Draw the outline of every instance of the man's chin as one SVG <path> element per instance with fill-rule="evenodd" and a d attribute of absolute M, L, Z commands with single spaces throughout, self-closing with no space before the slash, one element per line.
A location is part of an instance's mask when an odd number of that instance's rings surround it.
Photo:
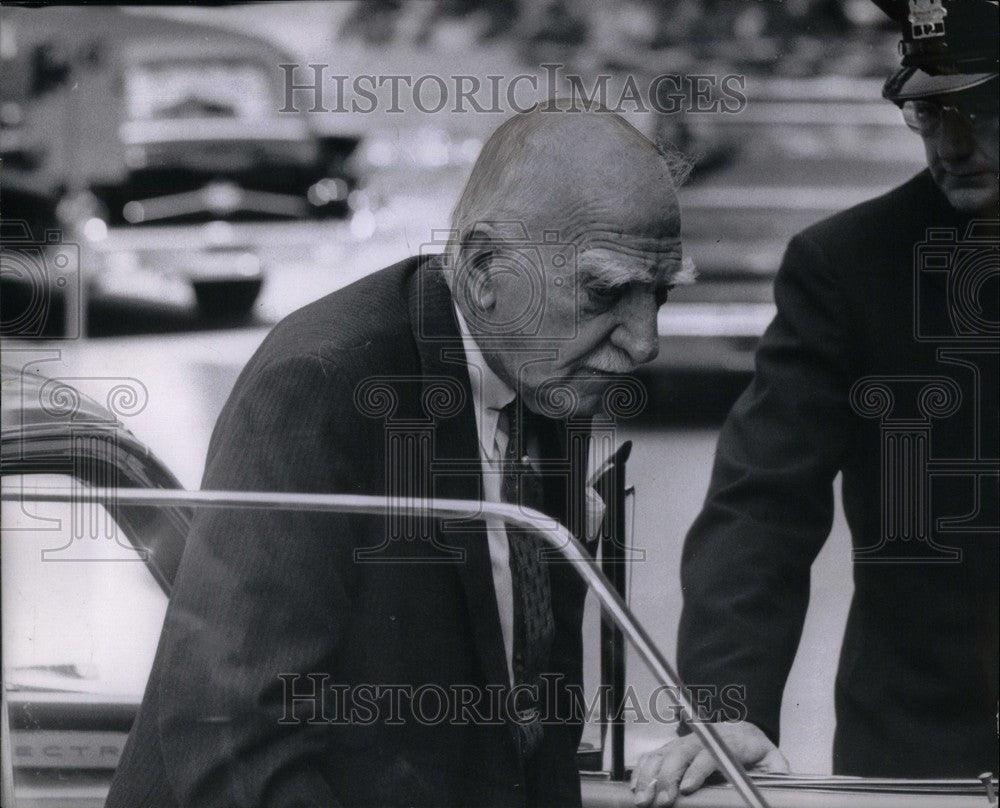
<path fill-rule="evenodd" d="M 940 184 L 942 190 L 951 206 L 961 212 L 971 214 L 989 214 L 996 215 L 998 203 L 998 192 L 995 177 L 983 177 L 981 181 L 977 181 L 970 178 L 945 176 Z"/>
<path fill-rule="evenodd" d="M 579 392 L 578 400 L 575 415 L 579 417 L 593 417 L 603 410 L 604 395 L 608 384 L 603 385 L 599 390 L 589 386 Z"/>
<path fill-rule="evenodd" d="M 619 377 L 607 375 L 591 376 L 587 375 L 552 379 L 549 384 L 543 384 L 529 396 L 530 408 L 549 417 L 591 417 L 602 411 L 607 390 Z"/>
<path fill-rule="evenodd" d="M 586 417 L 591 417 L 604 412 L 609 394 L 613 394 L 613 388 L 620 383 L 624 376 L 612 374 L 599 374 L 578 377 L 574 381 L 574 389 L 577 395 L 576 415 Z"/>

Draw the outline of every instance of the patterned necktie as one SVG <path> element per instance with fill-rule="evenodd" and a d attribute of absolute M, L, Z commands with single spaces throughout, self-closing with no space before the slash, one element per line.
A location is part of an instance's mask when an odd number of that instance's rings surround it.
<path fill-rule="evenodd" d="M 516 707 L 520 715 L 540 707 L 523 686 L 533 687 L 536 695 L 540 695 L 542 683 L 540 675 L 546 670 L 554 629 L 548 568 L 540 556 L 545 543 L 536 536 L 508 525 L 509 563 L 511 569 L 514 611 L 513 628 L 513 668 L 516 687 L 520 686 Z M 542 480 L 528 462 L 527 439 L 532 431 L 533 417 L 515 401 L 503 409 L 507 419 L 508 442 L 503 462 L 502 497 L 508 503 L 542 510 Z M 542 741 L 543 727 L 537 717 L 533 720 L 519 722 L 519 730 L 525 757 L 531 757 Z"/>

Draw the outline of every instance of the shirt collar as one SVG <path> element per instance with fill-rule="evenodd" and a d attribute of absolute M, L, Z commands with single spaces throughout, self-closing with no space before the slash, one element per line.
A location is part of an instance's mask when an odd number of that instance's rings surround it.
<path fill-rule="evenodd" d="M 516 392 L 491 369 L 470 331 L 458 306 L 454 305 L 455 316 L 463 342 L 463 346 L 469 368 L 470 381 L 479 438 L 483 451 L 489 456 L 493 456 L 496 443 L 500 411 L 516 398 Z"/>

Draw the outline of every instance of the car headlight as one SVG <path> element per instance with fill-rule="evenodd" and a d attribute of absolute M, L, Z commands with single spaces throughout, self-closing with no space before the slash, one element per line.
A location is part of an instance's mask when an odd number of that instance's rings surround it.
<path fill-rule="evenodd" d="M 307 192 L 307 199 L 313 206 L 318 207 L 329 203 L 347 198 L 349 190 L 347 182 L 340 178 L 328 178 L 322 179 L 310 186 Z"/>
<path fill-rule="evenodd" d="M 107 237 L 108 233 L 107 223 L 100 217 L 94 216 L 87 219 L 82 226 L 81 230 L 85 238 L 89 241 L 93 243 L 104 241 Z"/>

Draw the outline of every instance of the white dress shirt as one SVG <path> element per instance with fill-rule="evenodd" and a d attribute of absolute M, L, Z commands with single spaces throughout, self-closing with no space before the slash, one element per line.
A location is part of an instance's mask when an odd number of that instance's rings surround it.
<path fill-rule="evenodd" d="M 501 411 L 516 398 L 516 392 L 500 378 L 489 366 L 457 306 L 454 309 L 461 336 L 470 377 L 470 384 L 476 421 L 483 480 L 483 496 L 486 501 L 502 502 L 503 459 L 507 448 L 508 436 L 506 418 Z M 510 682 L 514 684 L 513 665 L 513 596 L 508 537 L 502 520 L 486 519 L 492 573 Z M 605 503 L 589 484 L 585 491 L 587 499 L 587 538 L 595 536 L 604 515 Z M 588 465 L 592 469 L 601 467 L 604 459 L 596 457 L 592 446 Z"/>
<path fill-rule="evenodd" d="M 483 478 L 483 497 L 488 501 L 501 502 L 503 462 L 508 440 L 506 420 L 500 411 L 515 399 L 516 393 L 488 365 L 457 306 L 455 312 L 462 338 L 468 368 L 478 435 Z M 509 676 L 513 684 L 513 597 L 508 540 L 502 520 L 486 519 L 492 573 Z"/>

